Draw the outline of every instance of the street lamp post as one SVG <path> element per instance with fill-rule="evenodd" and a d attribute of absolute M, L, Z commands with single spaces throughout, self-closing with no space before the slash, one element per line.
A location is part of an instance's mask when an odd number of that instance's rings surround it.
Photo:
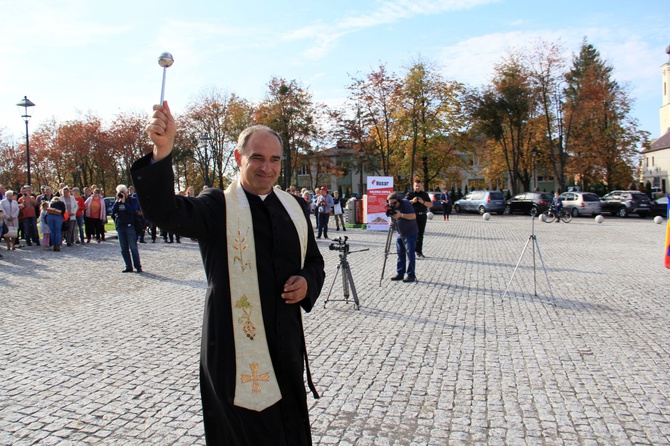
<path fill-rule="evenodd" d="M 358 150 L 359 160 L 359 166 L 360 180 L 359 187 L 360 185 L 359 193 L 362 197 L 364 194 L 363 173 L 363 160 L 365 153 L 365 152 L 362 148 Z"/>
<path fill-rule="evenodd" d="M 29 132 L 28 123 L 31 116 L 32 108 L 36 105 L 28 99 L 26 95 L 20 102 L 16 104 L 19 108 L 21 115 L 25 122 L 26 132 L 26 155 L 27 177 L 27 185 L 31 185 L 30 155 L 29 142 Z"/>
<path fill-rule="evenodd" d="M 537 184 L 536 165 L 536 160 L 538 152 L 537 148 L 534 147 L 531 151 L 531 153 L 533 161 L 533 188 L 534 192 L 537 188 Z"/>
<path fill-rule="evenodd" d="M 208 149 L 209 141 L 211 141 L 211 137 L 206 133 L 201 135 L 199 139 L 204 142 L 204 159 L 205 165 L 204 178 L 205 186 L 210 187 L 209 180 L 209 162 Z"/>

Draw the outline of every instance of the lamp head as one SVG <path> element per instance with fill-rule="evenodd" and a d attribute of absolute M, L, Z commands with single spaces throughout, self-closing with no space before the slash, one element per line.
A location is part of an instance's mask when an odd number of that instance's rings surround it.
<path fill-rule="evenodd" d="M 158 63 L 161 67 L 166 68 L 170 67 L 174 62 L 174 59 L 171 53 L 167 52 L 165 52 L 160 55 L 158 59 Z"/>

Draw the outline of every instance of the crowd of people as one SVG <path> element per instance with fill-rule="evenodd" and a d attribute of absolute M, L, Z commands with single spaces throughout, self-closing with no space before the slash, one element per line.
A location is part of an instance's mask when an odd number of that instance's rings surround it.
<path fill-rule="evenodd" d="M 2 235 L 7 245 L 7 250 L 13 250 L 26 246 L 41 246 L 45 249 L 60 251 L 63 243 L 69 246 L 88 243 L 94 238 L 99 242 L 105 238 L 104 224 L 107 222 L 106 207 L 101 191 L 97 186 L 85 187 L 83 193 L 76 187 L 71 188 L 65 184 L 60 184 L 56 192 L 49 186 L 41 186 L 39 194 L 35 193 L 30 185 L 22 186 L 18 192 L 6 189 L 4 185 L 0 185 L 0 219 L 2 223 Z"/>
<path fill-rule="evenodd" d="M 154 243 L 159 235 L 167 243 L 181 243 L 180 236 L 158 228 L 145 219 L 137 203 L 133 188 L 127 188 L 123 185 L 118 186 L 115 206 L 109 215 L 103 191 L 95 185 L 81 189 L 62 183 L 55 189 L 50 186 L 41 186 L 38 194 L 29 184 L 21 187 L 19 191 L 11 190 L 0 184 L 0 237 L 5 241 L 7 250 L 11 251 L 25 247 L 40 246 L 45 250 L 60 252 L 63 245 L 70 247 L 105 241 L 106 235 L 105 225 L 110 217 L 116 223 L 118 233 L 120 223 L 125 231 L 119 236 L 123 255 L 126 260 L 126 252 L 130 250 L 130 257 L 138 260 L 135 269 L 140 273 L 139 258 L 136 246 L 131 248 L 132 243 L 146 243 L 145 239 L 147 235 Z M 195 189 L 190 187 L 179 193 L 182 195 L 195 196 Z M 132 224 L 134 234 L 130 239 L 125 237 L 128 233 L 128 224 Z M 125 199 L 120 198 L 121 193 L 128 195 L 129 209 L 125 210 Z M 126 262 L 126 270 L 131 269 Z"/>

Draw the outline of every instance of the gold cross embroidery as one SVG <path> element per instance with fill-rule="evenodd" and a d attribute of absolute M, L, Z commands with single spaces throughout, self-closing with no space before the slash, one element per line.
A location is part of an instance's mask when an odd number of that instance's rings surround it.
<path fill-rule="evenodd" d="M 258 370 L 259 366 L 256 362 L 249 365 L 252 375 L 241 374 L 241 379 L 242 383 L 247 383 L 252 381 L 252 393 L 260 393 L 261 391 L 259 381 L 269 382 L 269 372 L 258 375 Z"/>

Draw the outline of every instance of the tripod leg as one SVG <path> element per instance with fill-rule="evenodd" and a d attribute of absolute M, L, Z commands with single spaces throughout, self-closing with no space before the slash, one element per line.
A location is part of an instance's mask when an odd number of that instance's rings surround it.
<path fill-rule="evenodd" d="M 355 286 L 353 279 L 353 277 L 350 269 L 348 263 L 345 266 L 343 275 L 347 277 L 349 281 L 354 301 L 355 302 L 354 307 L 356 310 L 360 310 L 360 305 Z"/>
<path fill-rule="evenodd" d="M 541 263 L 547 282 L 550 293 L 552 298 L 554 298 L 553 292 L 545 265 L 542 256 L 538 241 L 535 238 L 535 243 Z"/>
<path fill-rule="evenodd" d="M 502 296 L 501 296 L 503 299 L 506 295 L 510 285 L 517 271 L 526 251 L 529 245 L 535 236 L 531 235 L 528 239 L 524 247 L 516 265 L 512 275 L 510 279 Z"/>
<path fill-rule="evenodd" d="M 341 265 L 343 266 L 342 277 L 342 284 L 343 294 L 346 301 L 348 301 L 350 293 L 349 292 L 348 274 L 346 273 L 349 273 L 349 265 L 347 260 L 342 260 L 341 258 Z"/>
<path fill-rule="evenodd" d="M 386 264 L 391 245 L 394 228 L 393 224 L 389 228 L 386 242 L 385 251 L 385 256 L 382 270 L 380 280 L 379 286 L 382 286 L 383 276 L 384 278 L 385 268 Z"/>
<path fill-rule="evenodd" d="M 330 295 L 337 278 L 337 276 L 340 271 L 341 264 L 339 265 L 338 265 L 337 269 L 330 286 L 328 294 L 325 301 L 324 302 L 324 308 L 326 308 L 326 304 L 328 303 Z"/>

